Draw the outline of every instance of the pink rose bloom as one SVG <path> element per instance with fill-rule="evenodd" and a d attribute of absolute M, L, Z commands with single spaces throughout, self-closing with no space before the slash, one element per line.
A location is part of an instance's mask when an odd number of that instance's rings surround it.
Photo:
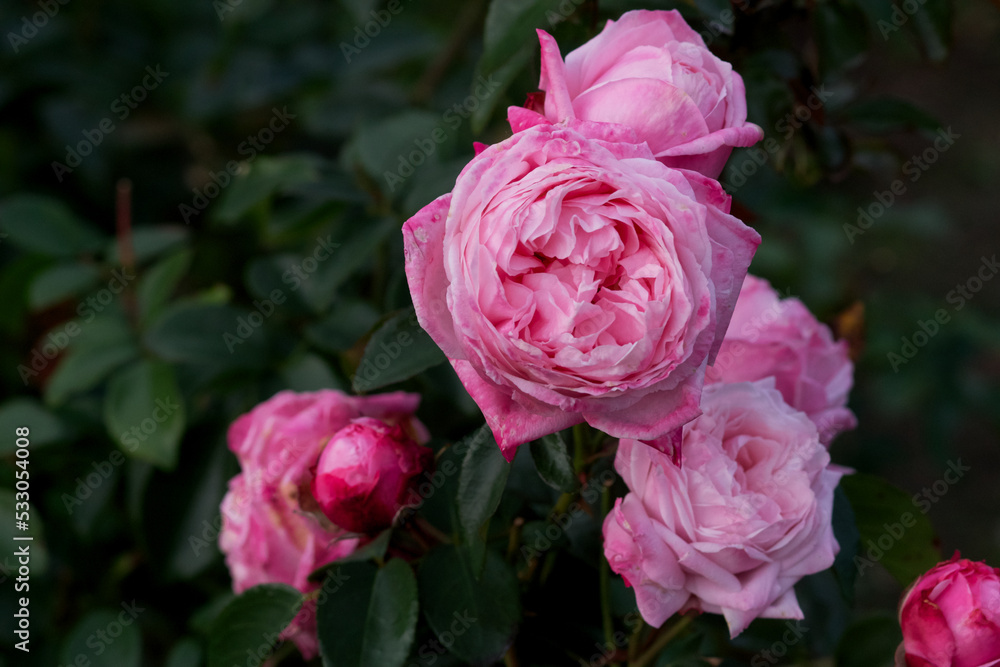
<path fill-rule="evenodd" d="M 717 350 L 760 235 L 729 214 L 730 199 L 716 182 L 699 174 L 664 167 L 627 127 L 579 122 L 570 127 L 541 124 L 482 150 L 459 175 L 453 192 L 429 204 L 404 224 L 407 278 L 419 322 L 446 354 L 472 398 L 478 403 L 506 458 L 511 461 L 518 445 L 584 421 L 615 437 L 654 439 L 697 416 L 705 365 Z"/>
<path fill-rule="evenodd" d="M 688 26 L 677 11 L 628 11 L 617 21 L 609 21 L 600 34 L 566 56 L 564 64 L 555 40 L 542 30 L 538 31 L 542 49 L 540 88 L 545 91 L 544 116 L 553 123 L 571 119 L 616 123 L 634 128 L 641 141 L 647 142 L 654 155 L 668 166 L 695 170 L 715 179 L 720 174 L 734 146 L 750 146 L 764 137 L 760 127 L 746 122 L 747 110 L 744 83 L 730 65 L 713 55 L 696 32 Z"/>
<path fill-rule="evenodd" d="M 777 388 L 788 404 L 808 415 L 819 428 L 821 441 L 828 445 L 838 433 L 856 427 L 856 418 L 846 406 L 853 379 L 853 365 L 849 357 L 847 341 L 834 341 L 831 331 L 814 317 L 802 302 L 794 298 L 781 299 L 767 281 L 748 274 L 744 283 L 719 355 L 706 373 L 706 382 L 736 382 L 753 381 L 774 376 Z"/>
<path fill-rule="evenodd" d="M 219 543 L 232 577 L 236 594 L 263 583 L 286 583 L 307 594 L 320 586 L 308 580 L 309 574 L 321 566 L 352 553 L 359 542 L 326 520 L 309 491 L 313 469 L 328 441 L 353 420 L 368 416 L 391 423 L 411 424 L 422 431 L 423 427 L 412 417 L 421 397 L 403 392 L 353 398 L 338 391 L 327 390 L 310 393 L 280 392 L 234 421 L 228 432 L 228 445 L 240 462 L 242 472 L 232 479 L 221 506 L 223 521 Z M 293 640 L 307 659 L 318 654 L 314 604 L 308 602 L 281 638 Z"/>
<path fill-rule="evenodd" d="M 397 513 L 406 503 L 406 499 L 415 492 L 415 478 L 433 463 L 433 453 L 429 448 L 419 445 L 400 423 L 389 425 L 376 418 L 364 417 L 354 420 L 335 435 L 321 454 L 312 484 L 312 492 L 325 515 L 337 526 L 357 533 L 373 533 L 389 527 Z"/>
<path fill-rule="evenodd" d="M 831 527 L 833 492 L 843 473 L 829 467 L 829 454 L 819 440 L 815 426 L 805 415 L 787 406 L 770 380 L 753 383 L 719 384 L 705 387 L 701 416 L 683 427 L 683 466 L 674 465 L 665 454 L 633 440 L 621 440 L 614 465 L 631 490 L 606 517 L 603 527 L 605 555 L 611 567 L 635 590 L 639 612 L 648 623 L 657 627 L 675 613 L 691 609 L 723 614 L 734 638 L 755 618 L 803 618 L 792 587 L 801 577 L 830 568 L 839 549 Z"/>
<path fill-rule="evenodd" d="M 989 667 L 1000 665 L 1000 569 L 959 557 L 957 552 L 952 559 L 939 564 L 920 577 L 904 596 L 899 613 L 904 641 L 899 652 L 907 667 Z"/>

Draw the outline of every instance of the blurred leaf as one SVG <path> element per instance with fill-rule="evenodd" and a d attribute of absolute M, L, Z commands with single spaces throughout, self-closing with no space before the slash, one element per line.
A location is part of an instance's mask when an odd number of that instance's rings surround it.
<path fill-rule="evenodd" d="M 404 181 L 430 161 L 437 162 L 439 158 L 441 145 L 451 133 L 442 115 L 424 111 L 410 110 L 391 117 L 366 123 L 358 130 L 356 142 L 357 156 L 365 170 L 379 185 L 380 189 L 396 192 L 395 180 L 385 174 L 391 174 Z"/>
<path fill-rule="evenodd" d="M 942 124 L 931 115 L 907 100 L 890 97 L 872 97 L 860 101 L 850 106 L 844 113 L 847 120 L 858 125 L 865 133 L 880 134 L 903 130 L 918 129 L 935 133 Z"/>
<path fill-rule="evenodd" d="M 293 187 L 318 180 L 321 160 L 318 156 L 310 154 L 287 154 L 279 156 L 259 156 L 253 161 L 244 163 L 244 167 L 247 171 L 231 177 L 232 181 L 225 189 L 219 201 L 212 209 L 213 218 L 225 223 L 234 223 L 254 207 L 275 195 L 280 194 Z"/>
<path fill-rule="evenodd" d="M 927 58 L 933 62 L 940 63 L 946 59 L 950 50 L 953 32 L 951 2 L 947 0 L 921 0 L 919 9 L 911 18 L 916 33 L 920 39 Z"/>
<path fill-rule="evenodd" d="M 479 106 L 473 111 L 471 119 L 471 128 L 474 133 L 478 134 L 482 132 L 489 122 L 497 105 L 503 97 L 503 94 L 514 81 L 525 67 L 531 62 L 538 48 L 537 43 L 535 45 L 525 44 L 522 48 L 515 52 L 504 62 L 491 72 L 484 69 L 476 70 L 482 72 L 486 72 L 487 79 L 498 84 L 485 98 L 480 100 Z M 480 68 L 484 67 L 481 62 Z M 532 31 L 532 35 L 536 34 Z"/>
<path fill-rule="evenodd" d="M 305 331 L 307 338 L 315 345 L 329 352 L 340 353 L 354 346 L 379 320 L 379 312 L 370 303 L 352 299 L 344 299 L 335 301 L 328 315 L 321 320 L 308 326 Z"/>
<path fill-rule="evenodd" d="M 323 358 L 313 353 L 305 353 L 291 358 L 281 371 L 281 376 L 283 383 L 287 389 L 300 392 L 315 391 L 323 389 L 343 389 L 342 385 Z"/>
<path fill-rule="evenodd" d="M 935 533 L 927 516 L 919 511 L 909 495 L 876 476 L 858 473 L 843 477 L 840 483 L 854 511 L 861 542 L 855 562 L 859 575 L 879 561 L 904 587 L 940 561 L 940 554 L 935 544 Z"/>
<path fill-rule="evenodd" d="M 821 60 L 821 66 L 826 78 L 856 65 L 864 59 L 868 48 L 868 22 L 864 11 L 850 0 L 835 0 L 814 5 L 814 17 L 816 38 Z"/>
<path fill-rule="evenodd" d="M 455 546 L 443 545 L 432 550 L 425 558 L 418 572 L 421 608 L 435 634 L 442 640 L 447 635 L 453 643 L 442 642 L 451 652 L 472 665 L 489 665 L 498 660 L 511 644 L 520 619 L 520 606 L 518 581 L 505 562 L 491 550 L 487 552 L 483 576 L 477 580 L 469 564 Z"/>
<path fill-rule="evenodd" d="M 573 463 L 568 451 L 567 446 L 560 433 L 554 433 L 530 443 L 530 452 L 540 476 L 545 483 L 557 490 L 565 492 L 574 492 L 579 486 L 579 481 L 574 472 Z"/>
<path fill-rule="evenodd" d="M 28 303 L 32 310 L 41 310 L 70 297 L 84 293 L 96 285 L 100 277 L 100 271 L 94 266 L 89 264 L 67 263 L 54 266 L 37 276 L 30 286 L 28 296 Z"/>
<path fill-rule="evenodd" d="M 880 614 L 862 618 L 851 624 L 843 634 L 836 651 L 836 667 L 891 667 L 895 664 L 894 657 L 897 648 L 902 641 L 902 636 L 897 618 L 890 614 Z"/>
<path fill-rule="evenodd" d="M 71 395 L 87 391 L 95 387 L 113 371 L 125 363 L 139 356 L 139 349 L 130 343 L 125 345 L 117 345 L 95 349 L 71 349 L 60 361 L 45 387 L 45 400 L 48 405 L 59 406 Z"/>
<path fill-rule="evenodd" d="M 212 624 L 208 642 L 208 667 L 231 667 L 235 664 L 245 664 L 248 652 L 262 659 L 268 655 L 279 642 L 278 636 L 289 624 L 299 611 L 303 600 L 302 593 L 290 586 L 282 584 L 262 584 L 247 590 L 226 605 Z"/>
<path fill-rule="evenodd" d="M 466 542 L 471 544 L 482 539 L 481 528 L 493 515 L 500 503 L 511 466 L 504 458 L 492 435 L 487 438 L 472 436 L 466 439 L 468 448 L 461 467 L 457 497 L 458 515 Z M 474 568 L 477 575 L 480 569 Z"/>
<path fill-rule="evenodd" d="M 538 47 L 538 39 L 535 28 L 548 27 L 547 13 L 557 11 L 559 7 L 558 0 L 492 0 L 484 23 L 484 52 L 478 68 L 484 75 L 494 72 L 508 62 L 528 43 Z"/>
<path fill-rule="evenodd" d="M 9 234 L 10 240 L 26 250 L 37 252 L 52 256 L 72 256 L 99 249 L 104 243 L 102 236 L 95 230 L 81 221 L 62 203 L 50 198 L 34 195 L 15 195 L 0 202 L 0 229 Z"/>
<path fill-rule="evenodd" d="M 136 601 L 122 602 L 122 608 L 113 610 L 105 609 L 91 611 L 81 618 L 69 635 L 62 649 L 60 661 L 68 665 L 85 664 L 79 660 L 81 656 L 89 667 L 141 667 L 143 663 L 142 656 L 142 637 L 137 620 L 145 610 L 140 606 L 136 606 Z M 111 634 L 113 627 L 121 630 L 112 640 Z"/>
<path fill-rule="evenodd" d="M 69 436 L 68 430 L 60 419 L 39 404 L 34 398 L 15 398 L 4 402 L 0 407 L 0 434 L 13 434 L 16 427 L 28 427 L 30 431 L 29 436 L 32 448 L 44 446 Z M 13 453 L 16 449 L 15 438 L 5 437 L 0 440 L 0 456 L 6 456 Z"/>
<path fill-rule="evenodd" d="M 136 362 L 117 372 L 110 380 L 104 402 L 104 417 L 109 435 L 128 455 L 166 469 L 173 469 L 177 460 L 178 450 L 185 426 L 185 413 L 182 396 L 176 382 L 172 367 L 165 363 L 143 360 Z"/>
<path fill-rule="evenodd" d="M 199 667 L 202 663 L 203 654 L 200 642 L 194 639 L 188 638 L 182 640 L 175 644 L 167 656 L 165 664 L 165 667 Z"/>
<path fill-rule="evenodd" d="M 145 333 L 144 342 L 153 351 L 165 360 L 185 363 L 215 365 L 244 365 L 258 367 L 266 363 L 266 346 L 263 333 L 257 329 L 264 323 L 263 315 L 227 304 L 187 301 L 171 304 Z"/>
<path fill-rule="evenodd" d="M 419 326 L 413 307 L 392 316 L 371 335 L 356 373 L 352 378 L 352 386 L 355 392 L 367 392 L 408 379 L 429 368 L 446 361 L 446 357 L 425 331 Z"/>
<path fill-rule="evenodd" d="M 855 516 L 846 494 L 839 484 L 834 493 L 834 499 L 832 523 L 834 534 L 840 549 L 835 558 L 833 568 L 845 600 L 853 604 L 855 595 L 854 590 L 858 572 L 854 560 L 858 553 L 860 536 L 856 523 Z"/>
<path fill-rule="evenodd" d="M 189 232 L 183 226 L 165 225 L 150 225 L 138 226 L 132 229 L 131 241 L 135 262 L 139 264 L 143 264 L 186 240 Z M 120 246 L 117 239 L 108 242 L 105 253 L 108 262 L 113 265 L 122 265 L 122 260 L 119 253 Z"/>
<path fill-rule="evenodd" d="M 141 275 L 136 294 L 138 303 L 140 321 L 144 326 L 154 320 L 160 313 L 169 300 L 177 286 L 187 272 L 191 262 L 193 252 L 188 249 L 183 249 L 161 260 L 147 270 Z"/>
<path fill-rule="evenodd" d="M 348 239 L 339 245 L 333 261 L 326 261 L 320 264 L 316 272 L 309 280 L 315 283 L 313 306 L 319 312 L 324 311 L 334 300 L 341 285 L 366 263 L 371 261 L 379 245 L 391 234 L 399 234 L 400 225 L 398 221 L 392 218 L 385 218 L 380 220 L 357 225 Z"/>

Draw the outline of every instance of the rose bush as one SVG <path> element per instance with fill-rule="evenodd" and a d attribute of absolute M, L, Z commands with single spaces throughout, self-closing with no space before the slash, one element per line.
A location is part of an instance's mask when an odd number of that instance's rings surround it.
<path fill-rule="evenodd" d="M 564 63 L 555 40 L 544 31 L 538 30 L 542 53 L 540 87 L 544 92 L 544 116 L 553 123 L 574 119 L 615 123 L 632 127 L 641 141 L 647 142 L 654 155 L 668 166 L 695 170 L 715 179 L 720 173 L 734 146 L 751 146 L 764 137 L 761 128 L 747 121 L 746 95 L 742 78 L 729 65 L 711 53 L 698 33 L 691 29 L 677 11 L 636 11 L 625 12 L 617 21 L 609 20 L 600 34 L 567 55 Z M 530 117 L 520 113 L 511 124 L 517 132 Z"/>
<path fill-rule="evenodd" d="M 584 421 L 616 437 L 656 439 L 697 415 L 705 366 L 717 351 L 759 236 L 728 213 L 731 201 L 718 184 L 700 174 L 664 167 L 628 127 L 577 121 L 569 126 L 536 125 L 484 150 L 461 171 L 453 191 L 425 207 L 403 225 L 407 277 L 419 322 L 446 354 L 470 394 L 480 406 L 508 461 L 518 445 Z"/>
<path fill-rule="evenodd" d="M 719 354 L 706 373 L 706 382 L 742 382 L 774 377 L 776 386 L 788 404 L 805 413 L 816 423 L 822 441 L 828 444 L 838 433 L 856 426 L 856 419 L 846 405 L 853 382 L 853 365 L 849 357 L 847 341 L 835 341 L 830 330 L 813 316 L 802 302 L 794 298 L 782 299 L 766 280 L 748 275 L 743 285 Z"/>
<path fill-rule="evenodd" d="M 365 397 L 350 397 L 338 391 L 326 390 L 313 393 L 280 392 L 234 421 L 228 432 L 228 446 L 240 462 L 241 472 L 232 479 L 221 507 L 223 523 L 219 538 L 220 551 L 224 552 L 236 594 L 262 583 L 285 583 L 307 593 L 320 587 L 308 579 L 310 573 L 321 566 L 351 553 L 359 542 L 326 519 L 309 491 L 315 466 L 328 441 L 359 418 L 366 417 L 411 427 L 417 435 L 426 433 L 413 416 L 420 396 L 401 392 Z M 282 637 L 293 640 L 307 659 L 318 654 L 313 603 L 307 602 Z"/>
<path fill-rule="evenodd" d="M 635 591 L 639 611 L 647 622 L 657 627 L 676 612 L 692 609 L 723 614 L 733 637 L 742 632 L 754 618 L 803 618 L 792 586 L 802 577 L 830 567 L 839 548 L 831 527 L 833 491 L 843 473 L 829 466 L 829 456 L 811 420 L 785 403 L 770 379 L 754 383 L 716 384 L 704 388 L 702 415 L 683 428 L 683 465 L 677 465 L 656 449 L 632 440 L 621 440 L 614 465 L 631 490 L 604 519 L 604 551 L 609 564 Z"/>
<path fill-rule="evenodd" d="M 957 553 L 950 560 L 940 563 L 918 579 L 904 595 L 900 606 L 899 617 L 904 639 L 898 654 L 899 667 L 991 667 L 1000 664 L 1000 569 L 959 557 Z"/>

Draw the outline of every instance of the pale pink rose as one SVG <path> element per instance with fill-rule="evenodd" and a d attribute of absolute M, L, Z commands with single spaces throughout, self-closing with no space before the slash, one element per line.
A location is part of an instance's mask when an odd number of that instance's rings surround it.
<path fill-rule="evenodd" d="M 748 275 L 744 283 L 719 355 L 706 374 L 706 382 L 741 382 L 773 377 L 787 404 L 805 413 L 816 423 L 822 443 L 829 444 L 838 433 L 856 427 L 856 418 L 846 406 L 853 379 L 853 365 L 849 357 L 847 341 L 835 341 L 829 328 L 817 320 L 802 302 L 794 298 L 782 299 L 766 280 Z"/>
<path fill-rule="evenodd" d="M 403 225 L 407 277 L 419 322 L 446 354 L 466 388 L 482 410 L 507 460 L 513 459 L 516 446 L 584 421 L 615 437 L 655 439 L 697 416 L 705 365 L 717 350 L 760 235 L 729 214 L 730 199 L 716 182 L 697 173 L 667 168 L 624 126 L 576 122 L 570 126 L 537 125 L 485 149 L 460 173 L 453 191 L 429 204 Z"/>
<path fill-rule="evenodd" d="M 337 526 L 358 533 L 374 533 L 389 527 L 398 512 L 415 493 L 416 478 L 432 465 L 433 451 L 416 443 L 417 432 L 408 433 L 403 424 L 387 424 L 378 419 L 363 417 L 354 420 L 334 435 L 320 457 L 312 484 L 312 492 L 324 513 Z"/>
<path fill-rule="evenodd" d="M 900 649 L 901 667 L 992 667 L 1000 665 L 1000 569 L 959 557 L 958 553 L 951 559 L 939 564 L 920 577 L 903 597 L 899 614 L 904 641 Z"/>
<path fill-rule="evenodd" d="M 372 417 L 392 423 L 416 421 L 412 416 L 421 397 L 401 392 L 365 397 L 350 397 L 338 391 L 326 390 L 312 393 L 280 392 L 233 422 L 228 433 L 228 445 L 239 460 L 242 472 L 232 479 L 221 506 L 223 522 L 219 542 L 233 580 L 236 594 L 261 583 L 285 583 L 307 594 L 320 586 L 307 580 L 311 571 L 353 552 L 359 541 L 327 521 L 309 492 L 313 469 L 329 439 L 358 417 Z M 281 638 L 293 640 L 307 659 L 318 653 L 314 604 L 308 602 Z"/>
<path fill-rule="evenodd" d="M 618 21 L 608 21 L 601 33 L 567 55 L 564 63 L 554 38 L 539 29 L 542 54 L 540 88 L 545 91 L 544 116 L 553 123 L 571 119 L 616 123 L 634 128 L 640 140 L 647 142 L 655 156 L 669 166 L 695 170 L 715 179 L 720 174 L 734 146 L 750 146 L 764 137 L 761 128 L 748 122 L 744 83 L 732 66 L 713 55 L 696 32 L 688 26 L 677 11 L 636 11 L 625 12 Z"/>
<path fill-rule="evenodd" d="M 755 618 L 802 618 L 793 587 L 801 577 L 830 568 L 839 549 L 831 527 L 833 492 L 843 472 L 829 466 L 829 456 L 810 419 L 785 404 L 771 380 L 753 383 L 719 384 L 705 387 L 701 416 L 683 427 L 683 464 L 677 465 L 665 454 L 634 440 L 621 440 L 614 466 L 631 490 L 607 516 L 603 526 L 605 555 L 611 566 L 635 591 L 639 611 L 647 622 L 656 627 L 678 611 L 693 610 L 723 614 L 734 638 Z"/>

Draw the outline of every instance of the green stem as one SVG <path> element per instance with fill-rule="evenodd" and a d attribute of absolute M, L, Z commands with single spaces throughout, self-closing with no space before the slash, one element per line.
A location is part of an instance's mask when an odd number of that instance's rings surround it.
<path fill-rule="evenodd" d="M 681 616 L 681 618 L 671 627 L 660 635 L 639 658 L 629 663 L 629 667 L 644 667 L 652 662 L 663 649 L 691 623 L 693 617 L 687 616 Z"/>

